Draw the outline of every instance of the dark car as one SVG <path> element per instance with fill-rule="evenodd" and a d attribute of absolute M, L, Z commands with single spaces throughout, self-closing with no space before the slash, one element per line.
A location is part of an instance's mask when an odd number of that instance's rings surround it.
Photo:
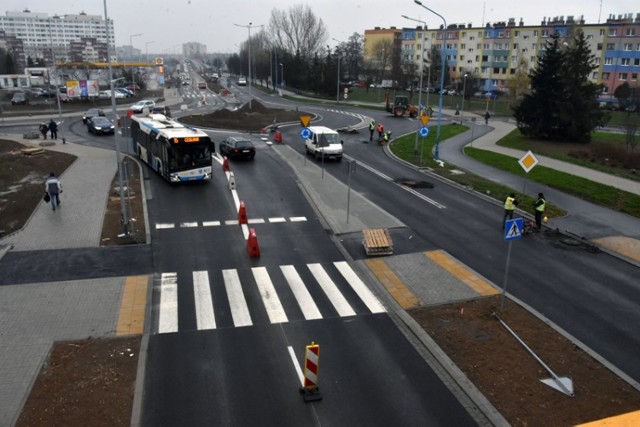
<path fill-rule="evenodd" d="M 242 157 L 252 159 L 254 159 L 256 150 L 253 144 L 250 140 L 242 139 L 234 137 L 228 137 L 227 139 L 223 140 L 220 144 L 219 150 L 221 155 L 226 156 L 230 158 L 238 158 Z"/>
<path fill-rule="evenodd" d="M 102 109 L 97 108 L 93 108 L 88 110 L 83 114 L 82 119 L 84 124 L 86 124 L 88 119 L 89 119 L 96 116 L 105 116 L 105 115 Z"/>
<path fill-rule="evenodd" d="M 110 120 L 103 116 L 94 116 L 87 119 L 86 123 L 88 132 L 97 135 L 103 135 L 114 134 L 115 126 Z"/>
<path fill-rule="evenodd" d="M 23 92 L 15 92 L 11 100 L 11 105 L 27 105 L 29 104 L 29 100 L 27 95 Z"/>

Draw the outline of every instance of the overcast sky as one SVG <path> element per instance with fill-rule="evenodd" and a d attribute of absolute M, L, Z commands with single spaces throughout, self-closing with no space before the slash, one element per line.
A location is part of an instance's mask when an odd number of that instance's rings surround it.
<path fill-rule="evenodd" d="M 443 20 L 410 0 L 319 0 L 312 2 L 293 0 L 106 0 L 108 16 L 114 20 L 117 46 L 128 45 L 132 34 L 143 34 L 132 39 L 134 48 L 156 54 L 179 52 L 182 43 L 194 41 L 205 44 L 208 52 L 233 53 L 239 51 L 239 44 L 247 39 L 248 29 L 235 26 L 252 24 L 252 34 L 258 30 L 257 26 L 268 23 L 272 9 L 288 11 L 295 3 L 309 5 L 316 16 L 323 21 L 329 32 L 328 44 L 334 47 L 337 43 L 332 39 L 344 41 L 355 32 L 363 34 L 365 29 L 397 27 L 411 27 L 419 24 L 400 17 L 404 15 L 427 22 L 428 28 L 438 28 Z M 448 24 L 472 24 L 475 28 L 487 22 L 506 21 L 510 18 L 523 19 L 525 25 L 538 25 L 544 17 L 567 16 L 572 15 L 577 19 L 582 15 L 587 23 L 605 22 L 610 14 L 640 13 L 638 0 L 492 0 L 423 0 L 424 4 L 444 17 Z M 0 12 L 29 10 L 35 12 L 60 15 L 84 13 L 104 16 L 104 0 L 68 0 L 64 2 L 48 0 L 3 0 Z"/>

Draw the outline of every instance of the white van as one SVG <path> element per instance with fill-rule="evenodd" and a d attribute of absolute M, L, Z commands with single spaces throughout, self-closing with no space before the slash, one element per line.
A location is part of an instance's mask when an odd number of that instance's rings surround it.
<path fill-rule="evenodd" d="M 306 152 L 314 155 L 316 159 L 324 158 L 335 159 L 339 161 L 342 159 L 343 151 L 343 141 L 339 139 L 339 135 L 337 131 L 323 126 L 311 126 L 307 128 L 312 132 L 309 138 L 305 140 L 305 144 Z"/>

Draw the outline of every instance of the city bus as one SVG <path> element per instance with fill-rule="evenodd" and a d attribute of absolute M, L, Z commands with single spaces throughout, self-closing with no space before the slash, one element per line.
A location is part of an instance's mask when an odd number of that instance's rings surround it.
<path fill-rule="evenodd" d="M 171 182 L 197 181 L 208 180 L 212 179 L 212 155 L 215 151 L 214 144 L 210 137 L 203 131 L 180 123 L 161 114 L 137 115 L 133 114 L 131 118 L 131 131 L 132 139 L 137 155 L 161 176 Z"/>

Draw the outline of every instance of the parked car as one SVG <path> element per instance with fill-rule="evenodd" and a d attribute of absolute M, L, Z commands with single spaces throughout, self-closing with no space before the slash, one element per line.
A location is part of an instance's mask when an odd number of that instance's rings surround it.
<path fill-rule="evenodd" d="M 133 92 L 136 92 L 141 90 L 140 86 L 136 84 L 129 84 L 125 86 L 125 88 Z"/>
<path fill-rule="evenodd" d="M 155 101 L 151 100 L 142 100 L 130 106 L 130 110 L 134 112 L 135 113 L 142 113 L 144 108 L 146 108 L 150 111 L 156 106 Z"/>
<path fill-rule="evenodd" d="M 86 124 L 88 119 L 92 118 L 96 116 L 105 116 L 105 115 L 102 109 L 97 108 L 93 108 L 88 110 L 83 114 L 82 119 L 84 124 Z"/>
<path fill-rule="evenodd" d="M 29 100 L 27 95 L 23 92 L 15 92 L 11 100 L 11 104 L 14 105 L 27 105 L 29 104 Z"/>
<path fill-rule="evenodd" d="M 41 88 L 37 87 L 32 87 L 28 90 L 36 97 L 43 97 L 45 92 L 45 90 Z"/>
<path fill-rule="evenodd" d="M 88 132 L 97 135 L 103 135 L 114 134 L 115 126 L 110 120 L 103 116 L 94 116 L 87 119 L 86 124 Z"/>
<path fill-rule="evenodd" d="M 221 155 L 226 156 L 230 158 L 237 158 L 241 157 L 248 158 L 252 160 L 254 159 L 256 151 L 253 143 L 249 140 L 244 139 L 236 137 L 229 137 L 222 141 L 219 146 L 219 150 Z"/>
<path fill-rule="evenodd" d="M 152 108 L 150 112 L 154 114 L 160 114 L 164 115 L 169 118 L 171 118 L 171 114 L 170 107 L 168 106 L 156 106 Z"/>
<path fill-rule="evenodd" d="M 242 76 L 238 78 L 237 84 L 240 86 L 245 86 L 247 85 L 247 81 L 245 77 L 243 76 Z"/>
<path fill-rule="evenodd" d="M 123 87 L 118 87 L 114 89 L 114 90 L 120 93 L 126 97 L 133 97 L 135 94 L 131 91 Z"/>

